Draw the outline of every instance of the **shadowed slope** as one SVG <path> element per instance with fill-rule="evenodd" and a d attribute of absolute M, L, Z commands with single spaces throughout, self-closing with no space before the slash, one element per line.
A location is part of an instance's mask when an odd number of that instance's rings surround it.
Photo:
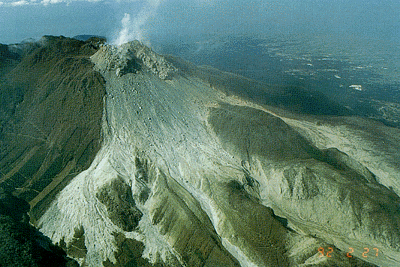
<path fill-rule="evenodd" d="M 46 208 L 46 202 L 51 201 L 55 194 L 67 184 L 73 173 L 81 171 L 89 166 L 100 145 L 100 131 L 103 108 L 104 80 L 99 74 L 92 70 L 93 65 L 87 58 L 97 50 L 97 40 L 92 40 L 85 42 L 59 37 L 42 37 L 41 46 L 25 54 L 20 63 L 2 77 L 0 85 L 2 94 L 15 96 L 4 109 L 8 119 L 2 122 L 0 162 L 0 181 L 3 186 L 31 203 L 33 219 L 37 218 Z"/>

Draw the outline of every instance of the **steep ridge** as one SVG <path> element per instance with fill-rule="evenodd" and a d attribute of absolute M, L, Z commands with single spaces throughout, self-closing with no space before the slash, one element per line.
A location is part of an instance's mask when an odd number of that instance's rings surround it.
<path fill-rule="evenodd" d="M 96 51 L 99 40 L 91 40 L 87 42 L 82 42 L 62 37 L 42 37 L 40 42 L 30 48 L 25 45 L 13 49 L 20 53 L 21 61 L 1 77 L 0 89 L 3 94 L 11 97 L 1 99 L 7 103 L 1 106 L 4 115 L 1 127 L 1 137 L 0 166 L 2 187 L 31 203 L 31 214 L 33 221 L 42 214 L 59 190 L 63 188 L 73 176 L 89 166 L 100 145 L 100 133 L 103 108 L 104 80 L 97 72 L 93 71 L 93 66 L 88 57 Z"/>
<path fill-rule="evenodd" d="M 279 96 L 279 90 L 245 78 L 205 67 L 199 68 L 175 58 L 158 55 L 137 41 L 120 46 L 100 45 L 96 39 L 85 42 L 63 38 L 47 37 L 48 42 L 24 57 L 20 64 L 40 58 L 47 58 L 49 48 L 58 57 L 34 63 L 46 79 L 37 79 L 34 84 L 42 85 L 41 90 L 24 92 L 23 99 L 33 99 L 29 107 L 38 111 L 33 134 L 50 133 L 48 140 L 58 145 L 57 156 L 72 160 L 63 160 L 60 168 L 49 167 L 49 159 L 40 161 L 36 172 L 22 172 L 30 159 L 43 149 L 50 157 L 55 149 L 39 147 L 40 142 L 28 145 L 11 143 L 10 138 L 3 141 L 22 151 L 2 153 L 2 186 L 31 201 L 33 221 L 41 231 L 83 266 L 376 266 L 398 266 L 400 262 L 400 217 L 399 154 L 398 129 L 355 117 L 312 116 L 291 113 L 281 107 L 306 113 L 346 115 L 338 105 L 327 103 L 322 112 L 311 112 L 307 106 L 318 101 L 285 101 L 285 96 Z M 9 185 L 19 173 L 26 190 L 30 181 L 40 181 L 40 169 L 52 170 L 53 181 L 38 190 L 37 195 L 31 197 L 23 190 Z M 74 92 L 73 109 L 57 108 L 62 99 L 54 98 L 48 103 L 43 95 L 53 96 L 57 91 Z M 15 125 L 27 125 L 32 116 L 22 116 L 17 110 L 6 125 L 6 129 L 17 129 Z M 90 124 L 90 131 L 82 133 L 85 137 L 73 138 L 61 143 L 72 127 L 81 128 L 81 124 Z M 45 116 L 51 111 L 60 119 L 69 118 L 62 127 Z M 377 132 L 391 132 L 380 139 L 372 138 L 371 127 Z M 45 66 L 50 63 L 55 66 L 47 76 Z M 263 95 L 262 101 L 254 101 L 255 94 Z M 62 77 L 63 87 L 53 77 Z M 348 249 L 353 248 L 352 257 L 347 257 Z M 79 91 L 86 95 L 81 102 Z M 86 153 L 78 152 L 89 145 Z M 11 77 L 6 84 L 18 79 Z"/>
<path fill-rule="evenodd" d="M 0 44 L 0 77 L 5 73 L 6 73 L 8 69 L 10 69 L 19 61 L 20 57 L 21 56 L 16 53 L 12 52 L 7 45 Z"/>

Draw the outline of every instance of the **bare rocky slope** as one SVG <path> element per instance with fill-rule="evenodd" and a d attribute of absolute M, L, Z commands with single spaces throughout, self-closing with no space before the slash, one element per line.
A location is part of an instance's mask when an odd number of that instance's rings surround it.
<path fill-rule="evenodd" d="M 82 266 L 377 266 L 400 266 L 400 130 L 374 121 L 354 116 L 344 108 L 322 96 L 309 95 L 300 88 L 276 88 L 246 78 L 207 67 L 198 67 L 171 56 L 160 56 L 136 40 L 118 47 L 104 44 L 104 40 L 95 37 L 86 41 L 47 36 L 38 43 L 0 47 L 2 66 L 0 70 L 1 112 L 0 184 L 3 189 L 30 203 L 30 222 Z"/>

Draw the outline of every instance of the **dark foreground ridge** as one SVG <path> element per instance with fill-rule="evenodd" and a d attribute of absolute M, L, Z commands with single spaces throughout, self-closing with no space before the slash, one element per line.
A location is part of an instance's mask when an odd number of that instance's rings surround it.
<path fill-rule="evenodd" d="M 29 205 L 26 201 L 19 199 L 4 191 L 4 189 L 0 188 L 0 235 L 1 239 L 0 250 L 0 266 L 27 266 L 31 267 L 38 266 L 63 266 L 67 267 L 80 266 L 77 262 L 67 257 L 66 253 L 59 247 L 52 244 L 51 240 L 29 224 L 29 218 L 27 213 L 29 210 Z"/>

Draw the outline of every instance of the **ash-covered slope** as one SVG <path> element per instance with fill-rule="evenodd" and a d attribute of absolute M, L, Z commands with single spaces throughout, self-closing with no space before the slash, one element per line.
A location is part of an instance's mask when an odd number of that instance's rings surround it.
<path fill-rule="evenodd" d="M 27 194 L 19 193 L 30 201 L 34 222 L 44 234 L 62 247 L 83 266 L 374 266 L 398 266 L 400 262 L 400 170 L 400 130 L 355 117 L 297 115 L 284 109 L 313 112 L 308 106 L 318 101 L 308 97 L 306 101 L 293 101 L 293 96 L 279 95 L 279 90 L 245 78 L 205 67 L 197 67 L 175 58 L 160 56 L 137 41 L 119 47 L 59 38 L 49 39 L 50 47 L 77 47 L 72 54 L 60 52 L 54 62 L 65 62 L 65 68 L 52 78 L 71 87 L 59 87 L 36 80 L 37 87 L 51 94 L 59 88 L 68 95 L 84 91 L 83 102 L 75 101 L 72 110 L 59 105 L 62 99 L 56 98 L 51 102 L 29 100 L 29 90 L 24 91 L 23 100 L 28 99 L 31 107 L 49 111 L 37 115 L 36 121 L 53 111 L 65 123 L 57 127 L 57 122 L 33 121 L 37 135 L 46 124 L 49 137 L 35 136 L 49 141 L 44 160 L 35 162 L 39 168 L 29 168 L 30 155 L 41 149 L 40 144 L 21 143 L 10 146 L 23 151 L 19 153 L 6 151 L 1 158 L 2 186 L 18 194 L 22 189 L 9 185 L 19 173 L 26 193 L 36 181 L 40 181 L 41 169 L 54 171 L 48 177 L 51 181 L 29 199 Z M 86 137 L 60 142 L 70 129 L 91 122 Z M 28 115 L 17 117 L 19 105 L 7 121 L 4 133 L 13 125 L 30 125 Z M 64 160 L 59 168 L 49 167 L 48 159 L 55 151 L 59 157 L 71 159 L 75 165 Z M 343 108 L 325 101 L 323 114 L 343 114 Z M 43 44 L 29 55 L 47 55 L 48 44 Z M 88 143 L 99 144 L 82 154 L 77 151 Z M 24 62 L 31 62 L 36 56 L 24 56 L 13 72 Z M 76 158 L 86 153 L 84 164 L 77 165 Z M 251 100 L 258 94 L 262 95 L 262 101 Z M 4 84 L 10 84 L 12 80 L 3 77 Z M 87 96 L 98 99 L 85 102 Z"/>

